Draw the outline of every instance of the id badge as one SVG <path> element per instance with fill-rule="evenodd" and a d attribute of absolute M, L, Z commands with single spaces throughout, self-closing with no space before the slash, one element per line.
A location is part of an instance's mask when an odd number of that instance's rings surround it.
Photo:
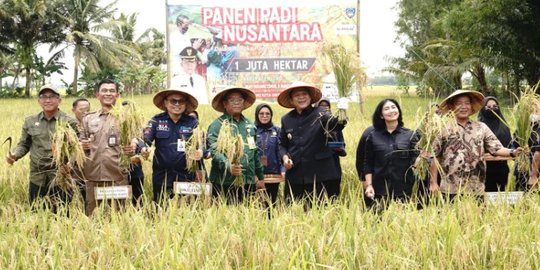
<path fill-rule="evenodd" d="M 186 144 L 184 140 L 182 139 L 178 139 L 177 142 L 177 151 L 180 152 L 185 152 Z"/>
<path fill-rule="evenodd" d="M 111 134 L 110 136 L 109 134 L 108 141 L 108 145 L 109 147 L 113 147 L 118 145 L 118 139 L 116 135 L 117 134 Z"/>
<path fill-rule="evenodd" d="M 248 139 L 247 140 L 249 148 L 252 150 L 257 148 L 254 138 L 255 137 L 250 136 L 246 138 Z"/>
<path fill-rule="evenodd" d="M 268 163 L 267 157 L 266 155 L 262 155 L 260 158 L 260 161 L 263 166 L 266 167 Z"/>

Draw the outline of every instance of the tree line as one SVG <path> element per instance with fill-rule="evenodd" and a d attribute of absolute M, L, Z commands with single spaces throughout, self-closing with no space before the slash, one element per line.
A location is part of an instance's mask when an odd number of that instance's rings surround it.
<path fill-rule="evenodd" d="M 405 50 L 405 56 L 392 59 L 392 65 L 386 69 L 398 77 L 397 81 L 403 84 L 418 84 L 417 90 L 420 95 L 446 96 L 454 90 L 463 88 L 463 79 L 465 74 L 471 74 L 473 87 L 485 94 L 497 94 L 510 97 L 513 93 L 519 95 L 519 90 L 524 87 L 536 85 L 540 78 L 540 1 L 534 0 L 402 0 L 397 3 L 399 17 L 395 24 L 398 34 L 397 41 Z"/>
<path fill-rule="evenodd" d="M 30 90 L 43 84 L 50 75 L 57 73 L 61 74 L 66 68 L 64 59 L 74 64 L 72 81 L 64 82 L 68 95 L 82 95 L 92 93 L 96 82 L 105 77 L 109 77 L 123 82 L 124 92 L 131 93 L 149 93 L 154 89 L 161 88 L 167 74 L 159 67 L 166 62 L 165 43 L 165 35 L 153 28 L 148 29 L 140 36 L 135 36 L 135 28 L 137 21 L 137 14 L 122 14 L 114 16 L 117 10 L 115 1 L 107 5 L 101 5 L 99 0 L 0 0 L 0 96 L 30 96 Z M 49 59 L 45 59 L 36 53 L 37 46 L 47 45 L 52 55 Z M 21 76 L 26 79 L 25 87 L 17 90 L 16 83 Z M 13 78 L 5 88 L 2 78 Z M 66 55 L 69 47 L 73 55 Z"/>

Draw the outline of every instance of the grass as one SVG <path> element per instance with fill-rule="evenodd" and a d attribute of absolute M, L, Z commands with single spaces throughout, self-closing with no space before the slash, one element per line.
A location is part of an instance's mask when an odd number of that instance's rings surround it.
<path fill-rule="evenodd" d="M 478 206 L 476 202 L 467 198 L 450 205 L 428 207 L 418 212 L 413 204 L 394 204 L 380 216 L 365 210 L 354 166 L 356 146 L 361 133 L 371 122 L 371 113 L 382 98 L 392 96 L 402 104 L 405 126 L 414 128 L 417 108 L 426 106 L 430 102 L 413 96 L 394 96 L 394 89 L 381 95 L 366 93 L 365 113 L 361 114 L 358 104 L 350 104 L 350 122 L 345 131 L 348 156 L 342 159 L 343 174 L 342 195 L 337 203 L 305 213 L 303 207 L 297 204 L 273 209 L 273 219 L 255 203 L 238 206 L 198 203 L 174 203 L 165 210 L 158 211 L 149 206 L 151 178 L 151 162 L 143 161 L 145 173 L 145 207 L 138 210 L 130 207 L 126 211 L 107 215 L 99 208 L 91 219 L 85 216 L 80 202 L 76 201 L 71 206 L 70 216 L 52 214 L 47 211 L 32 212 L 27 202 L 28 174 L 28 156 L 9 167 L 4 161 L 0 168 L 0 269 L 137 269 L 386 269 L 538 269 L 540 265 L 540 197 L 535 194 L 528 195 L 515 206 L 501 205 Z M 0 139 L 12 135 L 17 142 L 24 117 L 40 110 L 36 100 L 0 100 L 0 110 L 4 117 Z M 160 111 L 152 105 L 150 96 L 134 97 L 146 119 Z M 203 117 L 201 125 L 206 128 L 219 114 L 207 106 L 200 106 L 199 113 Z M 287 111 L 276 104 L 274 122 L 279 124 L 279 118 Z M 65 99 L 60 107 L 67 112 L 72 99 Z M 253 119 L 254 106 L 245 113 L 248 118 Z M 98 108 L 97 100 L 91 100 L 93 109 Z M 2 146 L 0 153 L 5 154 L 8 146 Z"/>

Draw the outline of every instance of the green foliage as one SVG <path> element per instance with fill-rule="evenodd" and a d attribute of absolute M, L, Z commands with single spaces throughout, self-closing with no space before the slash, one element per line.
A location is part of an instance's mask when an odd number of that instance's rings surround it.
<path fill-rule="evenodd" d="M 537 15 L 540 11 L 540 2 L 531 0 L 526 1 L 512 0 L 479 1 L 475 0 L 403 0 L 398 3 L 399 18 L 396 24 L 400 42 L 406 51 L 405 56 L 393 59 L 392 66 L 389 71 L 407 76 L 417 83 L 421 94 L 432 93 L 436 96 L 444 96 L 455 89 L 462 88 L 461 78 L 466 72 L 474 76 L 476 89 L 485 93 L 493 92 L 488 73 L 497 74 L 504 83 L 495 85 L 495 87 L 503 88 L 503 92 L 511 91 L 518 94 L 521 88 L 521 82 L 525 80 L 530 85 L 534 85 L 540 78 L 540 47 L 537 42 L 540 38 L 540 20 Z"/>

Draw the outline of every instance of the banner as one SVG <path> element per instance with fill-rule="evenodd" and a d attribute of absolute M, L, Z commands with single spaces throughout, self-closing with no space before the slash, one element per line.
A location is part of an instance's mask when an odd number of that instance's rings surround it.
<path fill-rule="evenodd" d="M 358 18 L 357 1 L 336 0 L 325 3 L 312 4 L 306 1 L 273 1 L 261 4 L 247 2 L 233 6 L 215 1 L 181 1 L 182 5 L 168 0 L 167 7 L 167 30 L 169 58 L 168 65 L 168 77 L 169 87 L 187 89 L 203 104 L 208 103 L 223 87 L 232 85 L 251 89 L 259 99 L 274 101 L 280 92 L 294 81 L 300 80 L 320 87 L 324 95 L 331 97 L 337 93 L 333 84 L 334 79 L 329 66 L 322 55 L 321 49 L 324 42 L 340 42 L 349 49 L 358 50 Z"/>

